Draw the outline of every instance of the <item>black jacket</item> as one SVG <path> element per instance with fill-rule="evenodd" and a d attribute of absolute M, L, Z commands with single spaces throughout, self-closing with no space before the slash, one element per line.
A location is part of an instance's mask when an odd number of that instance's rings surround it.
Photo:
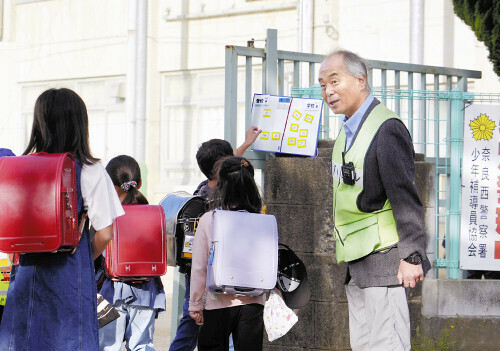
<path fill-rule="evenodd" d="M 415 154 L 410 134 L 404 124 L 399 119 L 390 119 L 383 123 L 374 137 L 365 156 L 363 180 L 363 189 L 357 199 L 357 208 L 363 212 L 372 212 L 381 209 L 388 198 L 394 214 L 398 233 L 399 241 L 396 247 L 384 253 L 376 253 L 348 263 L 347 283 L 350 275 L 359 287 L 388 286 L 398 285 L 397 274 L 401 259 L 405 258 L 417 251 L 422 257 L 426 257 L 427 235 L 424 228 L 424 209 L 414 184 L 415 174 Z M 376 98 L 367 111 L 361 122 L 358 130 L 362 128 L 363 124 L 379 101 Z M 431 266 L 426 258 L 423 269 L 426 273 Z M 351 145 L 356 141 L 357 132 Z"/>

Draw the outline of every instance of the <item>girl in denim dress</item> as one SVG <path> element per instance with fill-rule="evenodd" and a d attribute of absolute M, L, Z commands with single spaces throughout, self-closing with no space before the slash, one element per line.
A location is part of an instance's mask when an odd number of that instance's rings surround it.
<path fill-rule="evenodd" d="M 88 229 L 84 229 L 78 246 L 73 255 L 67 252 L 47 253 L 31 253 L 21 254 L 19 264 L 13 268 L 6 304 L 0 330 L 0 350 L 7 351 L 35 350 L 66 351 L 70 350 L 89 351 L 98 351 L 98 329 L 96 303 L 96 288 L 94 276 L 93 261 L 104 249 L 112 236 L 112 220 L 124 213 L 108 175 L 99 160 L 92 156 L 89 146 L 88 125 L 88 118 L 85 104 L 76 93 L 68 89 L 50 89 L 39 96 L 36 102 L 31 137 L 24 154 L 40 152 L 55 153 L 71 152 L 77 161 L 77 194 L 79 218 L 85 210 L 96 231 L 95 237 L 91 240 Z"/>

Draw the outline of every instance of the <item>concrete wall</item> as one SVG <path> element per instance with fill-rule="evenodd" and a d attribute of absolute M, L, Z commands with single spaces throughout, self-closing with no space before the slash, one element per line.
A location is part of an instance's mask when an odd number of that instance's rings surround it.
<path fill-rule="evenodd" d="M 335 241 L 332 230 L 332 200 L 331 153 L 333 142 L 321 140 L 318 144 L 318 158 L 288 157 L 272 157 L 267 159 L 264 170 L 265 185 L 264 202 L 267 206 L 267 212 L 277 217 L 281 242 L 290 246 L 304 262 L 307 268 L 312 291 L 311 302 L 297 312 L 299 320 L 287 335 L 271 343 L 265 339 L 265 350 L 350 350 L 347 301 L 344 288 L 345 264 L 337 265 L 335 257 Z M 434 279 L 435 273 L 432 269 L 422 284 L 408 291 L 413 342 L 429 345 L 440 341 L 449 346 L 451 350 L 500 350 L 500 341 L 496 331 L 500 325 L 500 281 L 451 281 Z M 435 223 L 435 168 L 433 164 L 424 161 L 423 155 L 416 154 L 416 184 L 426 212 L 426 231 L 430 233 L 427 254 L 433 262 L 435 255 L 434 233 Z"/>
<path fill-rule="evenodd" d="M 428 279 L 423 283 L 422 294 L 422 306 L 420 320 L 420 334 L 434 340 L 443 339 L 445 334 L 449 332 L 449 340 L 450 350 L 465 350 L 469 351 L 500 350 L 500 339 L 498 332 L 500 325 L 500 280 L 450 280 Z"/>

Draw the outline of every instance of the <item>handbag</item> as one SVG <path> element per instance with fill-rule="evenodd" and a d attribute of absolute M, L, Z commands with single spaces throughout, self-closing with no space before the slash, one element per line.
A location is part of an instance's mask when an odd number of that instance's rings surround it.
<path fill-rule="evenodd" d="M 287 306 L 279 294 L 272 290 L 269 297 L 264 306 L 263 319 L 264 317 L 264 324 L 268 337 L 269 341 L 273 341 L 285 335 L 293 326 L 298 320 L 297 315 L 289 308 Z"/>
<path fill-rule="evenodd" d="M 97 292 L 97 316 L 99 328 L 101 328 L 113 321 L 119 318 L 119 312 L 101 295 Z"/>

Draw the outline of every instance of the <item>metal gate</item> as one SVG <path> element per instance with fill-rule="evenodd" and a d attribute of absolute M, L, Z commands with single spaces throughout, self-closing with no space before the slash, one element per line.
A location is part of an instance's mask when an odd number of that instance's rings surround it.
<path fill-rule="evenodd" d="M 383 103 L 402 117 L 412 136 L 416 152 L 424 155 L 426 160 L 435 164 L 435 242 L 435 256 L 436 278 L 441 270 L 445 270 L 447 278 L 460 279 L 459 256 L 461 169 L 464 109 L 466 103 L 476 102 L 489 103 L 500 101 L 500 94 L 475 94 L 467 92 L 468 78 L 481 78 L 481 72 L 451 68 L 369 60 L 369 75 L 368 79 L 374 94 Z M 236 147 L 237 130 L 250 127 L 251 121 L 251 107 L 253 92 L 276 95 L 288 95 L 321 98 L 321 89 L 316 83 L 316 72 L 324 56 L 320 55 L 277 50 L 277 30 L 268 29 L 265 48 L 254 48 L 251 41 L 247 47 L 226 45 L 225 104 L 225 138 Z M 342 122 L 339 116 L 332 115 L 325 105 L 319 138 L 332 139 L 336 137 Z M 268 154 L 250 151 L 245 154 L 257 168 L 262 168 Z M 255 72 L 259 73 L 262 86 L 255 86 Z M 301 89 L 300 78 L 307 77 L 301 84 L 307 86 Z M 243 93 L 239 95 L 237 87 L 244 87 Z M 446 240 L 446 248 L 441 244 Z"/>

